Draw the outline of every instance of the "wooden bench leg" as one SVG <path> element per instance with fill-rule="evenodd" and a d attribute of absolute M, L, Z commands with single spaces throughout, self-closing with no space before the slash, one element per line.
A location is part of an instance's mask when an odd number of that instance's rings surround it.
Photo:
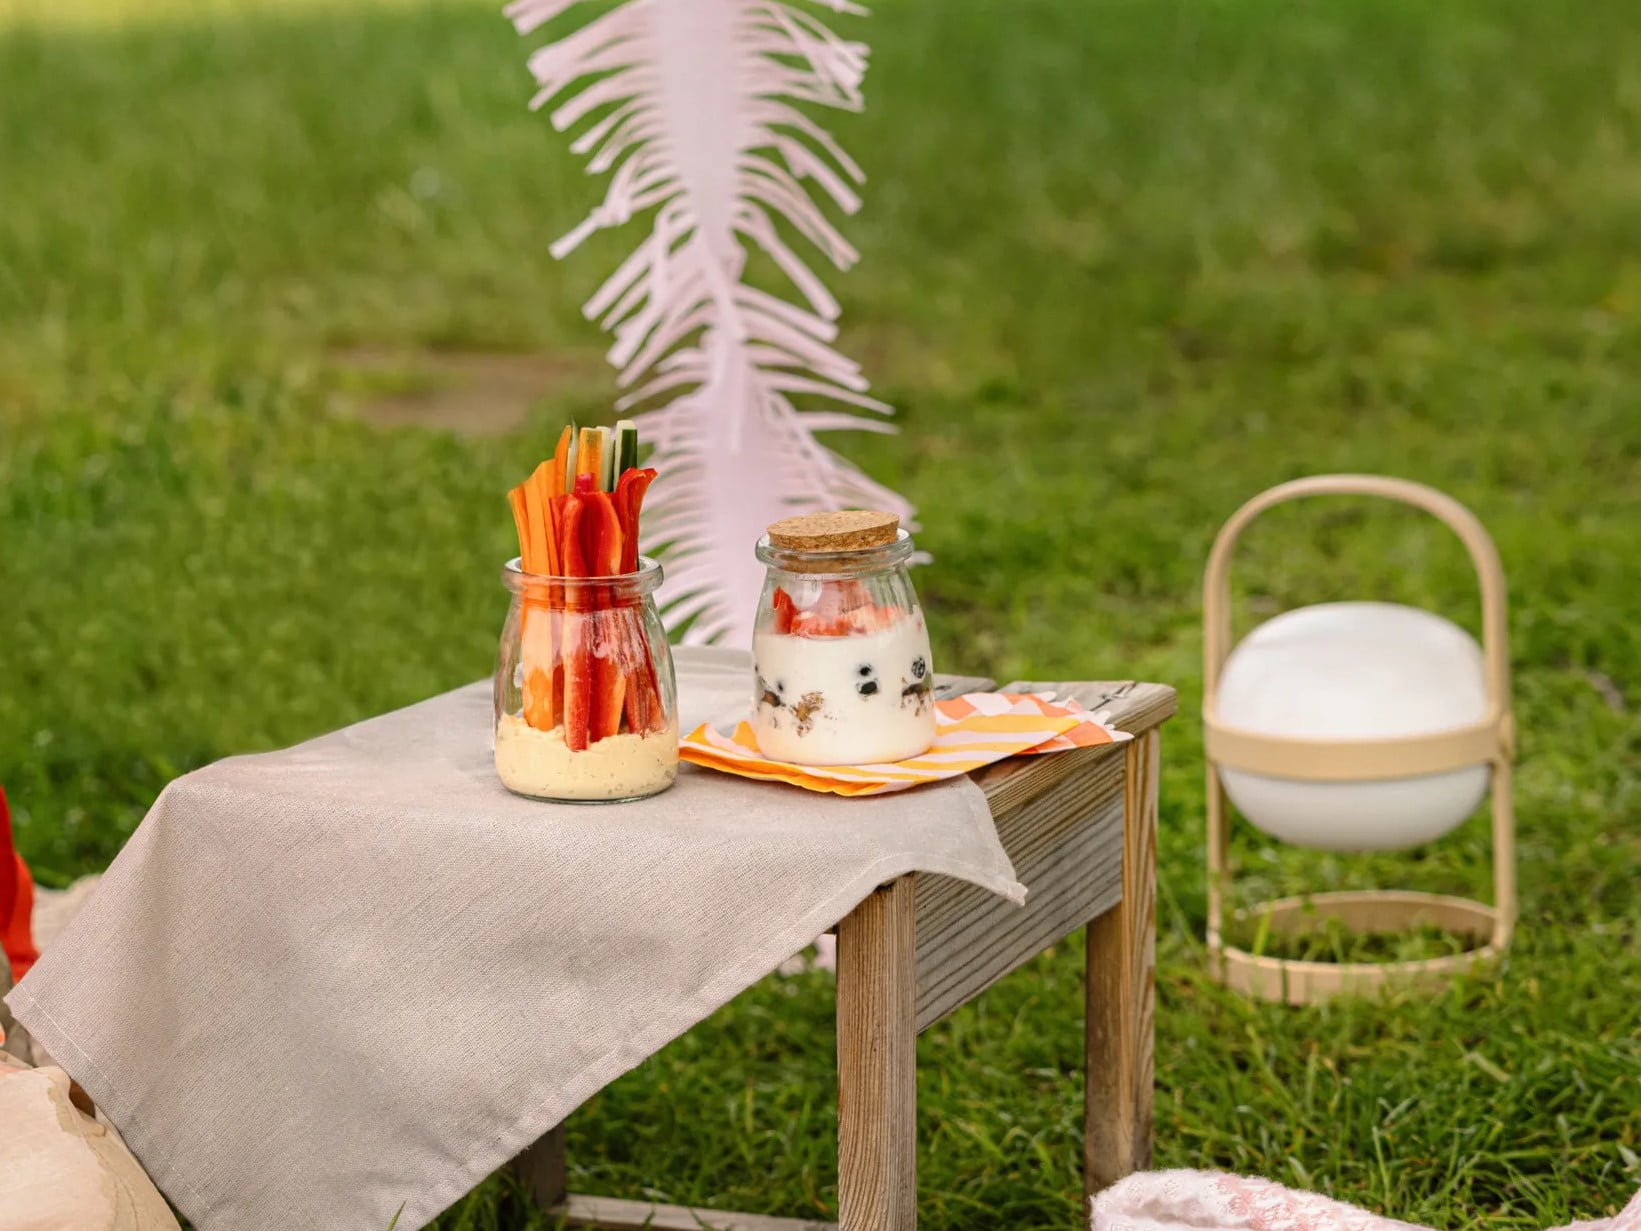
<path fill-rule="evenodd" d="M 513 1160 L 511 1166 L 520 1183 L 531 1193 L 540 1208 L 549 1209 L 563 1205 L 567 1199 L 567 1188 L 565 1126 L 560 1124 L 545 1134 Z"/>
<path fill-rule="evenodd" d="M 1150 1166 L 1153 1122 L 1153 1050 L 1156 844 L 1160 739 L 1154 730 L 1137 737 L 1126 749 L 1124 843 L 1121 902 L 1087 926 L 1085 1118 L 1085 1190 L 1089 1197 L 1132 1172 Z"/>
<path fill-rule="evenodd" d="M 839 1098 L 839 1231 L 916 1231 L 916 1140 L 915 1007 L 916 997 L 914 879 L 909 875 L 876 891 L 839 924 L 837 950 L 837 1015 Z"/>

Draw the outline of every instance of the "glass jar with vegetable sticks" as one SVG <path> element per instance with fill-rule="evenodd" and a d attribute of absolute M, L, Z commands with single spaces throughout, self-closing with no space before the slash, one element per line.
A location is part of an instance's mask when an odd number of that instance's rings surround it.
<path fill-rule="evenodd" d="M 502 783 L 515 793 L 550 801 L 622 801 L 653 795 L 672 785 L 678 765 L 676 686 L 669 645 L 652 596 L 662 577 L 661 565 L 637 552 L 641 504 L 656 471 L 637 466 L 637 429 L 627 421 L 614 428 L 565 429 L 553 457 L 509 493 L 521 554 L 503 568 L 503 582 L 513 594 L 500 642 L 495 680 L 495 766 Z"/>

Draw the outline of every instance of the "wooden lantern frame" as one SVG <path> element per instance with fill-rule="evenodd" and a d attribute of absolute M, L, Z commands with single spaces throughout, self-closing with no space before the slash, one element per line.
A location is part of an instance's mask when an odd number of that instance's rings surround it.
<path fill-rule="evenodd" d="M 1339 474 L 1309 477 L 1276 486 L 1249 500 L 1222 526 L 1209 555 L 1204 584 L 1204 731 L 1207 766 L 1208 951 L 1210 972 L 1228 986 L 1258 998 L 1295 1004 L 1316 1003 L 1341 993 L 1367 993 L 1388 982 L 1436 984 L 1501 955 L 1511 943 L 1516 915 L 1513 797 L 1511 779 L 1515 737 L 1510 702 L 1505 580 L 1496 549 L 1479 520 L 1457 500 L 1423 484 L 1383 476 Z M 1474 725 L 1429 735 L 1351 740 L 1270 736 L 1229 726 L 1217 717 L 1218 681 L 1232 646 L 1230 563 L 1240 535 L 1260 514 L 1279 504 L 1318 495 L 1376 496 L 1420 509 L 1447 525 L 1464 544 L 1476 573 L 1481 597 L 1487 716 Z M 1230 884 L 1229 805 L 1219 773 L 1224 768 L 1310 782 L 1382 781 L 1483 765 L 1491 766 L 1493 905 L 1445 895 L 1393 890 L 1347 891 L 1278 899 L 1237 914 L 1264 914 L 1273 933 L 1292 935 L 1322 918 L 1335 918 L 1354 930 L 1400 931 L 1430 923 L 1475 942 L 1466 952 L 1413 961 L 1337 963 L 1270 958 L 1224 944 L 1223 907 Z"/>

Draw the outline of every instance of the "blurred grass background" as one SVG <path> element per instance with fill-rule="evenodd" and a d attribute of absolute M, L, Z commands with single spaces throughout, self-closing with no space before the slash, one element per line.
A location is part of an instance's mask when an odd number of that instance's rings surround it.
<path fill-rule="evenodd" d="M 919 505 L 935 564 L 918 574 L 944 665 L 1006 678 L 1147 678 L 1176 684 L 1183 710 L 1164 738 L 1157 1162 L 1254 1171 L 1437 1226 L 1530 1228 L 1614 1210 L 1641 1181 L 1641 652 L 1634 582 L 1641 518 L 1641 31 L 1632 0 L 1586 0 L 1575 9 L 1528 0 L 1016 0 L 887 0 L 869 20 L 832 19 L 874 45 L 867 112 L 826 120 L 869 173 L 866 209 L 844 226 L 864 260 L 831 282 L 845 305 L 843 345 L 900 411 L 901 436 L 833 441 Z M 526 50 L 490 2 L 391 0 L 61 0 L 51 7 L 0 0 L 0 763 L 25 854 L 49 884 L 105 865 L 168 778 L 219 756 L 282 745 L 486 674 L 504 605 L 495 570 L 513 535 L 501 492 L 531 467 L 566 416 L 596 420 L 612 398 L 601 338 L 577 311 L 633 235 L 606 236 L 561 266 L 546 249 L 600 194 L 527 101 Z M 1522 937 L 1499 982 L 1301 1011 L 1242 1003 L 1202 979 L 1199 572 L 1213 531 L 1242 500 L 1278 480 L 1342 468 L 1433 482 L 1472 506 L 1495 534 L 1511 582 L 1520 766 Z M 571 1120 L 572 1185 L 583 1190 L 820 1217 L 835 1199 L 830 989 L 818 974 L 762 985 L 597 1098 Z M 1074 1226 L 1080 1189 L 1080 950 L 1066 945 L 925 1036 L 920 1045 L 923 1221 L 932 1230 Z M 1446 532 L 1394 511 L 1330 502 L 1262 522 L 1241 560 L 1246 621 L 1301 602 L 1365 594 L 1431 605 L 1475 626 L 1472 579 Z M 1282 851 L 1243 828 L 1237 850 L 1249 893 L 1391 881 L 1476 894 L 1485 888 L 1485 830 L 1474 822 L 1442 846 L 1361 860 Z M 516 430 L 489 435 L 375 424 L 372 401 L 423 395 L 476 355 L 534 355 L 540 390 Z M 496 1181 L 446 1215 L 448 1229 L 545 1225 Z"/>

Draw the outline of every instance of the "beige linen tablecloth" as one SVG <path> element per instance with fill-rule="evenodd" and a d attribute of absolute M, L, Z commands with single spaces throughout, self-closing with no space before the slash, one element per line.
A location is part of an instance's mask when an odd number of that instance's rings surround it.
<path fill-rule="evenodd" d="M 635 805 L 550 806 L 509 795 L 492 772 L 490 686 L 483 682 L 279 752 L 228 759 L 177 780 L 165 790 L 88 903 L 8 1000 L 17 1017 L 104 1109 L 158 1184 L 200 1231 L 384 1231 L 402 1205 L 398 1231 L 415 1231 L 597 1091 L 777 966 L 888 879 L 915 870 L 951 875 L 1023 899 L 980 791 L 966 778 L 879 799 L 845 799 L 737 779 L 685 765 L 673 790 Z M 684 650 L 679 665 L 684 727 L 741 714 L 749 697 L 744 655 Z"/>

